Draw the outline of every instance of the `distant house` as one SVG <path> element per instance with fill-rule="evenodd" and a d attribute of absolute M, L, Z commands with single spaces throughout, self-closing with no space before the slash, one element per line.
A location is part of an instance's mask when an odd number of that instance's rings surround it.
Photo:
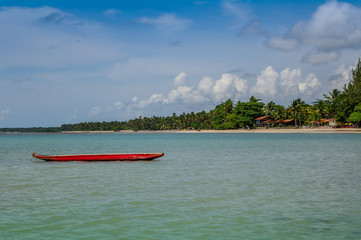
<path fill-rule="evenodd" d="M 325 123 L 329 123 L 327 124 L 331 127 L 336 127 L 337 125 L 336 118 L 332 118 L 330 119 L 321 119 L 321 122 L 325 124 Z"/>
<path fill-rule="evenodd" d="M 259 117 L 255 119 L 253 120 L 255 120 L 258 127 L 263 127 L 268 126 L 273 123 L 273 119 L 271 117 L 267 116 L 261 116 L 263 117 Z"/>
<path fill-rule="evenodd" d="M 338 126 L 337 125 L 336 119 L 335 118 L 331 118 L 333 119 L 330 119 L 329 124 L 329 126 L 334 127 Z"/>
<path fill-rule="evenodd" d="M 294 125 L 294 119 L 287 119 L 285 120 L 281 120 L 281 122 L 282 124 L 287 126 Z"/>
<path fill-rule="evenodd" d="M 267 127 L 271 125 L 272 124 L 280 126 L 280 125 L 285 126 L 292 126 L 294 123 L 294 119 L 279 120 L 275 121 L 270 117 L 268 116 L 263 116 L 261 117 L 255 119 L 255 120 L 258 127 Z"/>
<path fill-rule="evenodd" d="M 278 120 L 273 123 L 277 124 L 279 127 L 280 125 L 285 126 L 289 126 L 293 125 L 294 121 L 294 119 L 287 119 L 285 120 Z"/>

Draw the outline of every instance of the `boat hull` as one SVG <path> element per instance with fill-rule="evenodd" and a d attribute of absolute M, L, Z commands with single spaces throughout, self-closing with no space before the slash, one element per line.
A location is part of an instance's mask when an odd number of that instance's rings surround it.
<path fill-rule="evenodd" d="M 60 161 L 64 162 L 69 161 L 148 161 L 153 160 L 157 158 L 161 157 L 165 154 L 163 153 L 133 153 L 111 154 L 92 154 L 70 155 L 42 155 L 34 153 L 33 152 L 33 157 L 39 159 L 47 161 Z"/>

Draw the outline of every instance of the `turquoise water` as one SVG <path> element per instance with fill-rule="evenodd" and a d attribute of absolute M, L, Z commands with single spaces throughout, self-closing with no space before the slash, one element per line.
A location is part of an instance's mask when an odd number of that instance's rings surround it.
<path fill-rule="evenodd" d="M 361 134 L 196 134 L 135 133 L 131 134 L 115 133 L 111 134 L 0 135 L 0 239 L 361 239 Z M 141 162 L 51 163 L 31 160 L 31 152 L 47 154 L 139 152 L 165 152 L 165 156 L 152 162 Z"/>

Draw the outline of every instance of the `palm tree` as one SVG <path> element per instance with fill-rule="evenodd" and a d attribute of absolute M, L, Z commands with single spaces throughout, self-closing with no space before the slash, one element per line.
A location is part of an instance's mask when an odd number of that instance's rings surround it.
<path fill-rule="evenodd" d="M 249 102 L 258 102 L 262 100 L 263 99 L 258 99 L 253 96 L 252 96 L 249 98 Z"/>
<path fill-rule="evenodd" d="M 319 113 L 321 117 L 321 118 L 325 118 L 329 116 L 330 114 L 330 104 L 326 101 L 321 99 L 317 99 L 317 101 L 313 102 L 313 106 Z"/>
<path fill-rule="evenodd" d="M 276 104 L 272 101 L 270 101 L 264 108 L 262 112 L 265 115 L 271 117 L 274 121 L 277 117 L 277 104 Z"/>
<path fill-rule="evenodd" d="M 284 120 L 286 117 L 287 113 L 284 106 L 280 105 L 276 105 L 276 107 L 274 113 L 274 117 L 275 115 L 274 120 L 276 121 L 280 120 Z"/>
<path fill-rule="evenodd" d="M 231 112 L 232 114 L 233 108 L 233 101 L 230 99 L 227 100 L 227 101 L 223 103 L 223 108 L 226 115 L 230 114 Z"/>
<path fill-rule="evenodd" d="M 301 125 L 301 120 L 303 109 L 304 105 L 305 107 L 305 102 L 299 98 L 295 100 L 294 99 L 291 103 L 291 106 L 289 106 L 288 111 L 293 119 L 294 119 L 295 125 L 297 128 L 297 120 L 299 120 L 299 125 Z"/>

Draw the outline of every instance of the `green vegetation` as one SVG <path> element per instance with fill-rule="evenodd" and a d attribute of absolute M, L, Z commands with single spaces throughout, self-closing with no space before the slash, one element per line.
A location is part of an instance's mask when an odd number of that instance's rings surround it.
<path fill-rule="evenodd" d="M 335 89 L 327 94 L 324 94 L 324 99 L 318 99 L 312 104 L 308 104 L 299 98 L 292 101 L 289 106 L 278 105 L 272 101 L 266 104 L 253 96 L 248 101 L 244 102 L 239 101 L 235 104 L 231 99 L 221 103 L 209 112 L 203 111 L 196 113 L 184 113 L 178 116 L 174 112 L 172 116 L 164 117 L 140 117 L 128 121 L 96 122 L 88 122 L 72 124 L 65 124 L 60 127 L 44 128 L 1 128 L 0 131 L 5 132 L 48 132 L 71 131 L 117 131 L 130 129 L 135 131 L 142 130 L 162 130 L 185 129 L 214 129 L 218 130 L 244 128 L 254 128 L 258 125 L 267 126 L 288 126 L 291 124 L 295 127 L 307 125 L 312 126 L 321 125 L 327 119 L 335 118 L 340 123 L 352 123 L 356 126 L 360 126 L 361 122 L 361 59 L 359 59 L 356 67 L 352 72 L 352 78 L 348 84 L 344 86 L 342 91 Z M 267 116 L 268 121 L 261 122 L 254 120 L 262 116 Z"/>
<path fill-rule="evenodd" d="M 29 128 L 0 128 L 0 132 L 14 132 L 31 133 L 45 133 L 58 132 L 62 131 L 60 127 L 31 127 Z"/>
<path fill-rule="evenodd" d="M 356 124 L 360 125 L 361 119 L 361 103 L 360 103 L 354 108 L 354 112 L 350 114 L 350 117 L 348 119 L 349 122 L 358 123 Z"/>

